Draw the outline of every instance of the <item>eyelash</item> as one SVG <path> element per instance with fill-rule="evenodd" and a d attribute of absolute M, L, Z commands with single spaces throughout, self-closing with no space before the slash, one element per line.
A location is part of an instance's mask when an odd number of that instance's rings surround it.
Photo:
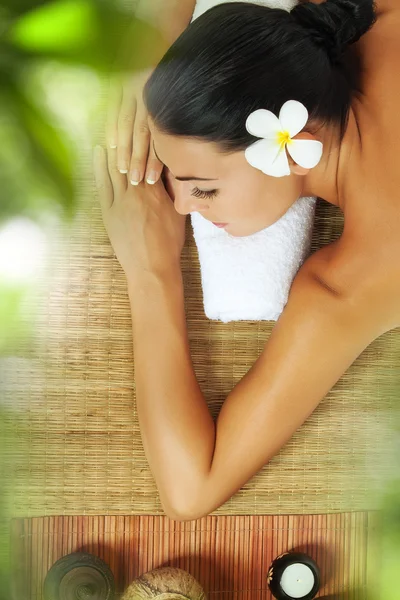
<path fill-rule="evenodd" d="M 192 190 L 191 195 L 193 196 L 204 199 L 212 199 L 216 197 L 218 193 L 218 190 L 212 190 L 208 191 L 200 190 L 200 189 L 196 187 Z"/>

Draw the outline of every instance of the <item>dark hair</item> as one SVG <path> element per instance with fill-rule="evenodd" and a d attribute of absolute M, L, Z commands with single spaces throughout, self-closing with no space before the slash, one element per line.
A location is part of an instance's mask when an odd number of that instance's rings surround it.
<path fill-rule="evenodd" d="M 204 13 L 187 28 L 168 51 L 154 71 L 145 86 L 144 99 L 149 113 L 160 130 L 171 135 L 189 137 L 217 143 L 224 152 L 244 150 L 257 139 L 246 131 L 245 122 L 250 113 L 260 108 L 268 109 L 276 114 L 287 100 L 298 100 L 306 106 L 311 120 L 319 124 L 330 123 L 339 124 L 342 138 L 347 126 L 349 109 L 355 84 L 355 76 L 346 66 L 343 56 L 347 46 L 360 38 L 375 22 L 374 0 L 328 0 L 322 4 L 305 3 L 297 5 L 290 13 L 284 10 L 241 2 L 231 2 L 218 5 Z"/>

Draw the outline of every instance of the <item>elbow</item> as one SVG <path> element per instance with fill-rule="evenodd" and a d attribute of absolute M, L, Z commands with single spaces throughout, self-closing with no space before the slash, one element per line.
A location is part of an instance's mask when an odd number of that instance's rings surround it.
<path fill-rule="evenodd" d="M 200 519 L 208 515 L 208 512 L 204 510 L 199 506 L 188 505 L 182 504 L 179 505 L 175 504 L 163 504 L 163 509 L 167 517 L 172 520 L 180 522 L 186 522 Z"/>
<path fill-rule="evenodd" d="M 196 499 L 186 494 L 182 494 L 177 498 L 173 498 L 161 499 L 162 507 L 167 517 L 175 521 L 184 522 L 197 520 L 209 515 L 209 513 L 205 504 L 204 499 L 205 495 L 203 489 L 203 493 L 200 493 Z"/>
<path fill-rule="evenodd" d="M 164 509 L 166 516 L 170 519 L 174 521 L 181 522 L 188 522 L 196 520 L 201 518 L 205 515 L 200 514 L 184 512 L 179 512 L 170 510 L 166 510 Z"/>

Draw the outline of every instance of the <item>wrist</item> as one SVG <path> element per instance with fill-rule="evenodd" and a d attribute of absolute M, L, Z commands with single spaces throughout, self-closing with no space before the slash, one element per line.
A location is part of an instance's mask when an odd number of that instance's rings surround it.
<path fill-rule="evenodd" d="M 168 286 L 176 287 L 176 285 L 183 284 L 182 273 L 180 264 L 171 264 L 162 268 L 154 269 L 136 269 L 125 272 L 127 280 L 129 294 L 147 293 L 152 288 L 156 288 Z"/>

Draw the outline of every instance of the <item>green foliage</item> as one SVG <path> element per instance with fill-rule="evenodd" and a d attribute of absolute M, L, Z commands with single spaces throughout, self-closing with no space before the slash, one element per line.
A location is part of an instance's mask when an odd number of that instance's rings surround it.
<path fill-rule="evenodd" d="M 0 322 L 2 326 L 0 329 L 0 357 L 7 355 L 12 355 L 12 353 L 17 351 L 18 346 L 22 339 L 29 339 L 34 335 L 33 322 L 28 330 L 26 324 L 23 330 L 21 324 L 23 321 L 23 303 L 26 296 L 26 290 L 21 286 L 7 286 L 3 284 L 0 289 Z"/>
<path fill-rule="evenodd" d="M 72 176 L 77 157 L 67 139 L 66 134 L 60 135 L 48 111 L 44 110 L 45 103 L 40 90 L 32 88 L 27 74 L 41 63 L 57 61 L 61 70 L 63 65 L 89 68 L 97 73 L 108 74 L 111 68 L 115 71 L 132 71 L 145 68 L 154 63 L 159 54 L 159 48 L 163 43 L 158 32 L 151 26 L 134 18 L 114 2 L 106 0 L 59 0 L 35 2 L 31 0 L 5 0 L 0 11 L 0 138 L 7 141 L 0 150 L 0 174 L 2 182 L 0 209 L 0 221 L 14 214 L 39 214 L 45 204 L 52 206 L 52 210 L 61 209 L 65 218 L 69 219 L 75 214 L 76 206 Z M 118 54 L 118 48 L 128 29 L 128 44 L 123 53 Z M 22 174 L 15 166 L 24 161 Z"/>
<path fill-rule="evenodd" d="M 41 212 L 47 199 L 48 208 L 54 210 L 55 201 L 63 207 L 65 216 L 70 217 L 75 210 L 75 191 L 73 181 L 73 165 L 76 158 L 66 140 L 51 123 L 49 118 L 35 102 L 34 97 L 27 94 L 27 89 L 17 87 L 13 82 L 0 96 L 0 110 L 3 116 L 7 112 L 7 118 L 0 119 L 0 133 L 3 143 L 0 149 L 0 173 L 3 184 L 0 220 L 16 214 L 23 214 L 33 217 Z"/>
<path fill-rule="evenodd" d="M 382 546 L 382 563 L 383 567 L 380 574 L 382 598 L 386 600 L 397 600 L 399 596 L 400 541 L 400 448 L 397 448 L 395 456 L 389 458 L 393 459 L 394 470 L 392 479 L 387 485 L 383 493 L 383 507 Z"/>
<path fill-rule="evenodd" d="M 39 52 L 69 52 L 73 50 L 83 51 L 95 40 L 99 30 L 97 20 L 97 14 L 95 8 L 89 0 L 65 0 L 58 2 L 47 3 L 29 12 L 15 22 L 9 31 L 8 39 L 15 45 L 27 50 Z"/>

